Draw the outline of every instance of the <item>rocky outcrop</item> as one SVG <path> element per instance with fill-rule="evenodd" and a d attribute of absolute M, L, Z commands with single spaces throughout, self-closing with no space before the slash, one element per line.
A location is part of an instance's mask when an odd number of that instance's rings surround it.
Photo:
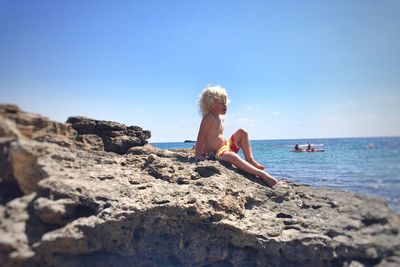
<path fill-rule="evenodd" d="M 91 150 L 75 144 L 80 141 L 71 138 L 71 146 L 17 137 L 3 139 L 2 161 L 7 170 L 2 173 L 10 183 L 14 181 L 19 192 L 10 197 L 0 205 L 0 266 L 398 266 L 400 262 L 400 217 L 391 211 L 383 200 L 344 192 L 301 185 L 286 181 L 286 185 L 274 190 L 270 188 L 262 181 L 215 161 L 195 162 L 192 150 L 167 151 L 155 148 L 149 145 L 131 147 L 123 154 L 112 153 L 99 149 Z M 100 131 L 129 131 L 127 128 L 118 130 L 119 124 L 115 123 L 113 130 L 101 129 L 95 122 L 88 133 L 74 125 L 77 135 L 93 134 L 100 137 Z"/>
<path fill-rule="evenodd" d="M 70 117 L 66 122 L 71 124 L 73 128 L 77 131 L 79 135 L 84 136 L 92 136 L 94 135 L 100 137 L 104 145 L 104 151 L 112 151 L 121 154 L 125 154 L 129 148 L 137 146 L 142 146 L 147 144 L 147 140 L 151 137 L 150 131 L 143 131 L 141 127 L 136 126 L 132 126 L 128 127 L 120 123 L 108 121 L 103 121 L 91 119 L 84 117 Z"/>
<path fill-rule="evenodd" d="M 0 136 L 5 137 L 3 136 L 19 138 L 39 139 L 48 136 L 68 139 L 76 136 L 76 132 L 70 127 L 70 125 L 52 121 L 45 117 L 37 114 L 25 112 L 21 110 L 15 105 L 0 105 Z M 62 145 L 61 141 L 59 144 Z"/>
<path fill-rule="evenodd" d="M 143 129 L 137 126 L 126 126 L 118 122 L 96 120 L 84 117 L 70 117 L 65 124 L 52 121 L 47 118 L 40 115 L 22 111 L 16 105 L 0 105 L 0 136 L 14 138 L 26 138 L 36 140 L 42 142 L 55 143 L 61 146 L 72 148 L 77 148 L 91 151 L 95 150 L 99 151 L 103 150 L 113 152 L 120 154 L 125 154 L 131 147 L 142 146 L 148 143 L 147 141 L 151 136 L 151 132 Z"/>

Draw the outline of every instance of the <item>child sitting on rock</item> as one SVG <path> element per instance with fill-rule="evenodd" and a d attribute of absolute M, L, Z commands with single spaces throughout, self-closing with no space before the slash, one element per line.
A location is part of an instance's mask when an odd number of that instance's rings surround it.
<path fill-rule="evenodd" d="M 200 96 L 199 103 L 200 109 L 203 116 L 199 130 L 195 150 L 195 157 L 198 161 L 206 159 L 215 159 L 227 162 L 234 165 L 239 169 L 261 178 L 271 187 L 277 184 L 277 180 L 268 173 L 264 171 L 265 167 L 257 162 L 253 156 L 248 134 L 244 129 L 237 130 L 230 138 L 226 140 L 223 135 L 223 121 L 219 115 L 225 115 L 227 110 L 228 98 L 226 90 L 220 86 L 207 86 L 202 92 Z M 241 148 L 244 152 L 245 160 L 240 157 L 237 153 Z"/>

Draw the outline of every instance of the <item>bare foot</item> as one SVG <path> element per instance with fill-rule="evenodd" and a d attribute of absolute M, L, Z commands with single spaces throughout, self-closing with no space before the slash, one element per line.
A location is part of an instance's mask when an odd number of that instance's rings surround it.
<path fill-rule="evenodd" d="M 288 184 L 285 182 L 281 181 L 277 181 L 277 183 L 276 183 L 271 187 L 274 189 L 286 188 L 286 189 L 288 188 Z"/>
<path fill-rule="evenodd" d="M 259 178 L 262 178 L 268 185 L 270 187 L 274 189 L 275 187 L 278 183 L 278 181 L 273 177 L 264 172 L 265 174 L 265 176 Z"/>
<path fill-rule="evenodd" d="M 273 179 L 275 180 L 270 180 L 268 181 L 264 180 L 267 182 L 268 186 L 272 188 L 272 189 L 276 189 L 277 185 L 279 184 L 277 180 Z"/>
<path fill-rule="evenodd" d="M 245 160 L 247 161 L 252 165 L 258 169 L 263 170 L 265 169 L 265 166 L 262 165 L 257 162 L 256 160 L 252 159 L 250 160 Z"/>

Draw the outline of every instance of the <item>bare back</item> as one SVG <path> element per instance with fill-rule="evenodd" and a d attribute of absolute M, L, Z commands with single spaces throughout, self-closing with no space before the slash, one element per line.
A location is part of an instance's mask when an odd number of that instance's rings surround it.
<path fill-rule="evenodd" d="M 225 140 L 223 133 L 224 128 L 223 127 L 223 121 L 218 115 L 218 117 L 210 113 L 208 113 L 203 117 L 203 121 L 202 124 L 208 126 L 206 130 L 206 132 L 203 141 L 204 141 L 202 149 L 203 153 L 209 153 L 213 151 L 218 149 L 223 143 Z"/>

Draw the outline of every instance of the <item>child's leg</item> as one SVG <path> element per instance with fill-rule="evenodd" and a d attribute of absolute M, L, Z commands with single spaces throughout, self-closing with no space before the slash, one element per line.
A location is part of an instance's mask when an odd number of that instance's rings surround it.
<path fill-rule="evenodd" d="M 234 165 L 239 169 L 245 171 L 262 179 L 271 187 L 273 187 L 276 183 L 277 185 L 277 180 L 275 179 L 270 175 L 266 172 L 257 168 L 248 162 L 242 159 L 240 156 L 233 152 L 227 151 L 222 155 L 219 159 L 230 163 Z"/>
<path fill-rule="evenodd" d="M 237 144 L 242 148 L 246 161 L 248 162 L 255 167 L 261 170 L 265 170 L 265 167 L 257 162 L 254 158 L 252 151 L 250 142 L 248 136 L 248 132 L 243 129 L 239 129 L 234 133 L 234 137 Z"/>

